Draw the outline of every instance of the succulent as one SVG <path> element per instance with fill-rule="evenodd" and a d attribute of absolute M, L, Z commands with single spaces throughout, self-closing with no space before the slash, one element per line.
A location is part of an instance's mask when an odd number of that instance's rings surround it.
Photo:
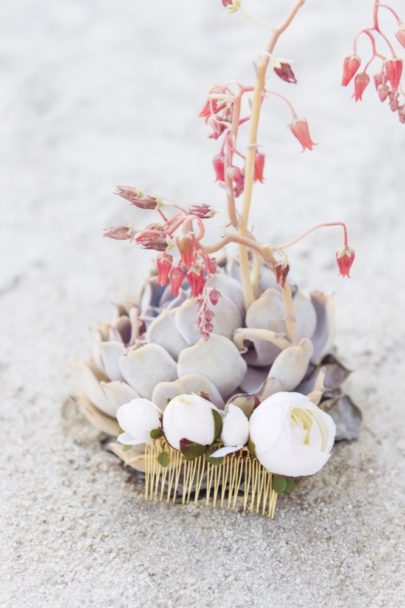
<path fill-rule="evenodd" d="M 361 415 L 350 399 L 341 393 L 340 386 L 350 373 L 329 353 L 334 330 L 334 314 L 332 297 L 316 290 L 308 296 L 296 286 L 292 288 L 298 335 L 298 343 L 293 345 L 287 337 L 280 288 L 268 268 L 263 267 L 257 299 L 245 310 L 236 259 L 225 259 L 220 263 L 213 287 L 221 294 L 217 303 L 212 305 L 214 328 L 207 340 L 200 337 L 196 320 L 198 310 L 187 286 L 181 289 L 176 297 L 166 288 L 158 285 L 154 273 L 149 276 L 142 290 L 139 302 L 116 306 L 113 319 L 96 329 L 91 360 L 79 366 L 81 377 L 81 393 L 79 400 L 85 414 L 100 430 L 112 436 L 119 434 L 115 415 L 119 407 L 137 397 L 150 399 L 163 411 L 170 400 L 180 394 L 201 394 L 221 410 L 228 404 L 235 404 L 248 415 L 267 397 L 277 392 L 296 391 L 309 396 L 334 418 L 338 428 L 337 439 L 355 439 Z M 143 470 L 143 464 L 134 467 Z"/>

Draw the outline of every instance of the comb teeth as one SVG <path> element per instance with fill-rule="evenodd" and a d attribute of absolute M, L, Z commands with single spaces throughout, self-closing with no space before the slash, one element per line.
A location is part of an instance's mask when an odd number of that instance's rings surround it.
<path fill-rule="evenodd" d="M 186 504 L 204 499 L 206 505 L 234 510 L 239 506 L 242 510 L 264 515 L 272 519 L 274 515 L 278 493 L 272 488 L 272 475 L 253 457 L 246 451 L 242 453 L 228 455 L 221 464 L 215 465 L 209 463 L 204 455 L 190 461 L 185 459 L 182 454 L 160 439 L 145 447 L 145 499 L 163 502 L 179 502 Z M 169 464 L 165 467 L 159 464 L 158 457 L 164 450 L 169 456 Z"/>

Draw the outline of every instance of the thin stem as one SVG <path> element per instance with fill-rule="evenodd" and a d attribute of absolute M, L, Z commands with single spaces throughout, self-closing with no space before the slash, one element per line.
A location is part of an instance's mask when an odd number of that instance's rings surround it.
<path fill-rule="evenodd" d="M 347 248 L 348 246 L 348 237 L 346 224 L 342 222 L 330 222 L 328 223 L 324 223 L 316 225 L 312 227 L 294 239 L 292 240 L 277 246 L 275 249 L 285 249 L 295 244 L 311 233 L 319 229 L 326 227 L 335 227 L 339 226 L 342 227 L 344 235 L 344 247 Z"/>
<path fill-rule="evenodd" d="M 293 106 L 289 100 L 284 96 L 274 91 L 267 91 L 267 89 L 265 93 L 267 97 L 269 95 L 275 96 L 279 98 L 286 103 L 290 110 L 292 115 L 293 119 L 297 119 L 297 114 Z"/>
<path fill-rule="evenodd" d="M 387 10 L 392 14 L 399 24 L 401 23 L 401 20 L 399 16 L 393 8 L 387 5 L 378 3 L 378 8 L 383 8 Z"/>
<path fill-rule="evenodd" d="M 249 13 L 241 6 L 239 10 L 239 13 L 243 15 L 246 18 L 255 23 L 263 26 L 273 31 L 275 30 L 274 26 L 273 26 L 269 23 L 261 19 L 254 16 Z"/>
<path fill-rule="evenodd" d="M 266 51 L 257 67 L 257 78 L 253 95 L 252 110 L 245 166 L 245 180 L 244 195 L 239 232 L 241 236 L 247 235 L 248 231 L 249 217 L 253 191 L 255 154 L 256 155 L 257 138 L 263 95 L 265 88 L 266 75 L 271 55 L 281 34 L 286 30 L 293 20 L 299 10 L 303 5 L 305 0 L 296 0 L 292 9 L 282 24 L 275 29 L 267 47 Z M 247 308 L 254 299 L 254 293 L 250 279 L 248 252 L 245 245 L 240 245 L 239 252 L 242 284 L 244 293 L 245 304 Z"/>

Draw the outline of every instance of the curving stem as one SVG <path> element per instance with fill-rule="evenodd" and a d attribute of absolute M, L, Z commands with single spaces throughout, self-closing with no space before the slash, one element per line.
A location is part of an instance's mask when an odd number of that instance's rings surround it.
<path fill-rule="evenodd" d="M 254 173 L 254 167 L 257 143 L 257 137 L 260 118 L 261 108 L 265 87 L 266 76 L 271 54 L 273 52 L 277 42 L 282 33 L 288 28 L 299 10 L 303 5 L 306 0 L 296 0 L 290 12 L 283 23 L 275 29 L 269 43 L 265 54 L 263 54 L 257 66 L 257 78 L 254 90 L 252 104 L 252 109 L 245 166 L 245 182 L 243 204 L 241 214 L 239 232 L 241 236 L 246 236 L 248 232 L 249 217 L 253 191 Z M 243 244 L 239 248 L 239 254 L 242 284 L 246 309 L 251 304 L 255 296 L 250 277 L 248 250 Z"/>

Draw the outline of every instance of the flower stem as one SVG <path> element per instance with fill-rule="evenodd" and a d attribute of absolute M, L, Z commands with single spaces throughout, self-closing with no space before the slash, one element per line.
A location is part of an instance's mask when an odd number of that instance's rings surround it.
<path fill-rule="evenodd" d="M 245 166 L 245 179 L 244 196 L 240 222 L 239 232 L 241 236 L 246 236 L 248 232 L 249 217 L 252 199 L 254 176 L 254 167 L 257 143 L 257 137 L 263 96 L 265 89 L 266 76 L 271 54 L 273 51 L 280 36 L 290 25 L 299 10 L 303 5 L 305 0 L 296 0 L 290 12 L 282 24 L 274 30 L 265 53 L 262 56 L 257 66 L 257 78 L 253 95 L 251 118 Z M 253 301 L 255 296 L 250 276 L 248 250 L 246 246 L 242 244 L 239 249 L 239 254 L 242 284 L 246 309 Z"/>

